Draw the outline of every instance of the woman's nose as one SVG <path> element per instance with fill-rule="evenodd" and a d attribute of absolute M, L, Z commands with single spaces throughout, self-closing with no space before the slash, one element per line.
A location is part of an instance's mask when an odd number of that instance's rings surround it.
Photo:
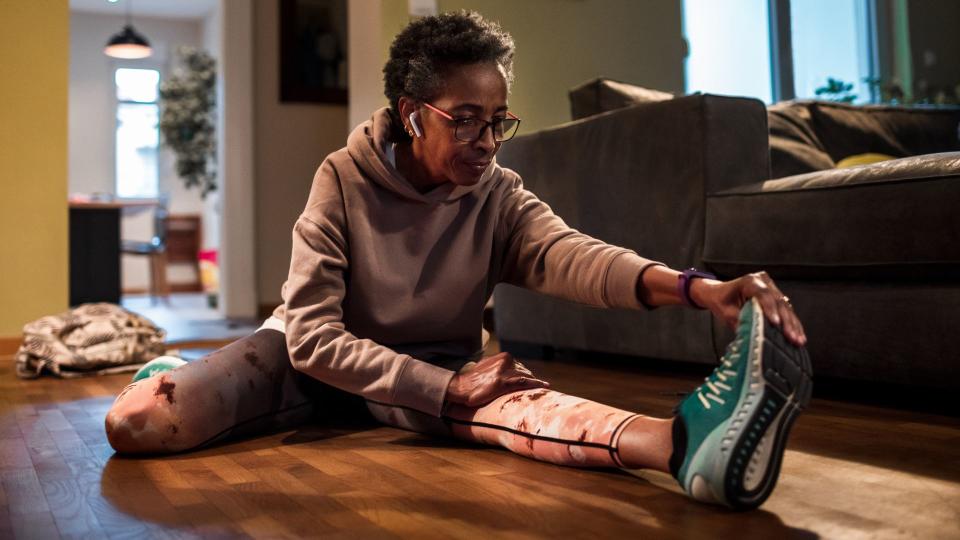
<path fill-rule="evenodd" d="M 480 148 L 488 152 L 490 152 L 496 148 L 497 144 L 494 135 L 492 125 L 487 125 L 481 133 L 479 138 L 475 142 L 476 147 Z"/>

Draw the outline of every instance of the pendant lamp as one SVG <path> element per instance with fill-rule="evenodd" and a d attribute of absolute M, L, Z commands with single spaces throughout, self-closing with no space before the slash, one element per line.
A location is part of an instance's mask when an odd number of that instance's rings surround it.
<path fill-rule="evenodd" d="M 144 36 L 136 31 L 133 26 L 131 20 L 131 0 L 127 0 L 126 23 L 123 30 L 113 35 L 109 40 L 104 50 L 105 54 L 111 57 L 125 59 L 137 59 L 149 57 L 152 53 L 152 49 Z"/>

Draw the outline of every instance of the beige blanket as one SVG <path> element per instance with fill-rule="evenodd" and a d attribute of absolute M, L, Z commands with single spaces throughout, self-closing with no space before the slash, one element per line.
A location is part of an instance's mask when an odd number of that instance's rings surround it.
<path fill-rule="evenodd" d="M 24 326 L 24 341 L 16 354 L 16 374 L 22 378 L 37 378 L 45 371 L 53 375 L 64 378 L 134 371 L 150 360 L 165 353 L 164 339 L 165 331 L 155 326 L 151 321 L 114 304 L 103 303 L 81 305 L 61 314 L 43 317 Z"/>

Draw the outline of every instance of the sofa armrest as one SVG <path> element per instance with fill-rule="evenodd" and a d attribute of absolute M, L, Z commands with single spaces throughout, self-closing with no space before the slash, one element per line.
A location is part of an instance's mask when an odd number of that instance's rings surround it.
<path fill-rule="evenodd" d="M 674 267 L 700 265 L 704 235 L 704 202 L 706 194 L 756 182 L 769 178 L 769 158 L 766 108 L 759 100 L 699 94 L 628 107 L 518 137 L 503 146 L 498 156 L 499 163 L 520 173 L 526 187 L 550 205 L 570 226 L 606 242 L 635 250 L 643 256 L 660 260 Z"/>

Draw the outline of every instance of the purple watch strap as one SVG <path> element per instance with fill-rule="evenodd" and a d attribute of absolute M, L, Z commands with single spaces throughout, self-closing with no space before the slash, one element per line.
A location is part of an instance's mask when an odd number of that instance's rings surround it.
<path fill-rule="evenodd" d="M 716 279 L 716 276 L 710 273 L 698 270 L 694 268 L 688 268 L 681 273 L 678 279 L 678 294 L 685 305 L 698 309 L 706 309 L 694 302 L 690 296 L 690 288 L 693 278 L 697 277 L 701 278 Z"/>

